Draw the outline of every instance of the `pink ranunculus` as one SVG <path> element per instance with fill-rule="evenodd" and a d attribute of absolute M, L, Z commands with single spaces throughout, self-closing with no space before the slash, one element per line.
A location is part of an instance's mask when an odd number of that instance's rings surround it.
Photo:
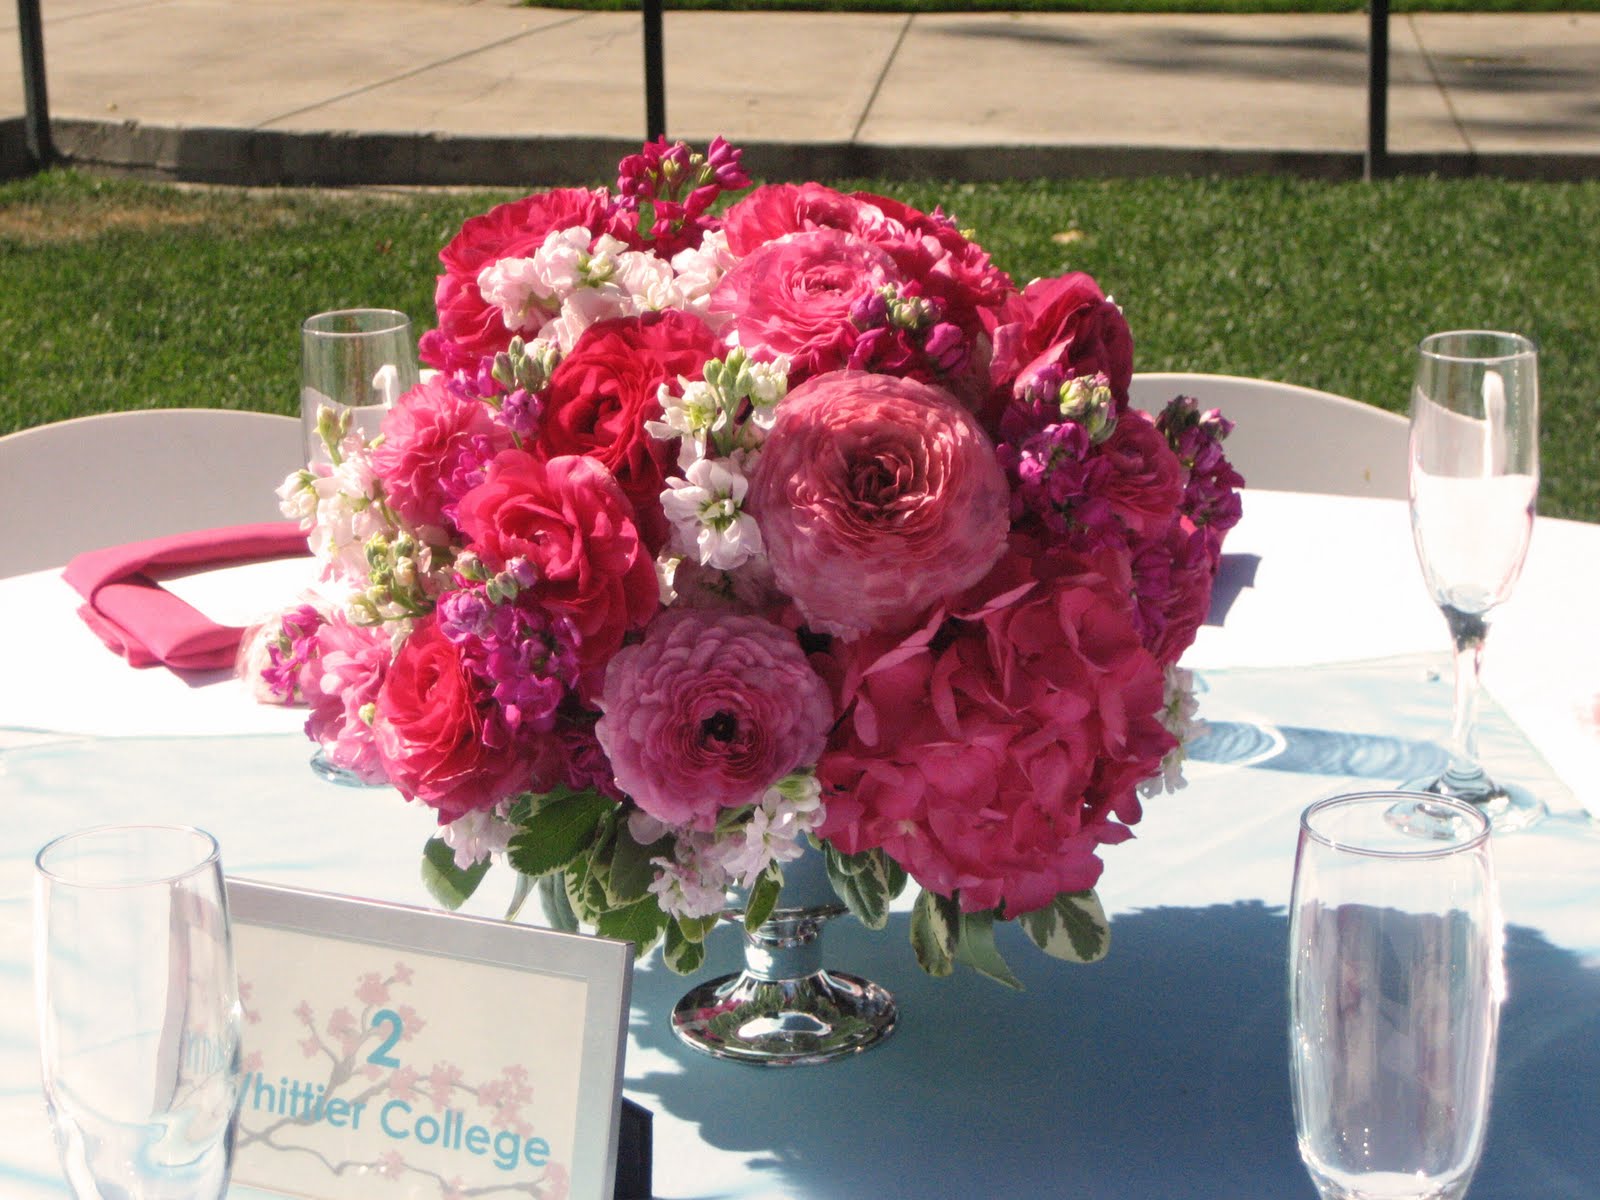
<path fill-rule="evenodd" d="M 995 419 L 1011 394 L 1022 395 L 1035 374 L 1051 366 L 1063 367 L 1069 377 L 1087 377 L 1104 372 L 1120 411 L 1128 406 L 1128 390 L 1132 373 L 1133 340 L 1124 316 L 1088 274 L 1079 272 L 1032 281 L 1020 295 L 1012 298 L 993 333 L 992 379 L 997 388 Z"/>
<path fill-rule="evenodd" d="M 798 184 L 772 184 L 759 187 L 729 208 L 722 218 L 722 229 L 731 252 L 741 259 L 765 245 L 793 234 L 829 228 L 875 240 L 877 235 L 894 236 L 905 230 L 888 228 L 882 210 L 866 200 L 844 194 L 817 182 Z"/>
<path fill-rule="evenodd" d="M 443 542 L 454 529 L 446 513 L 466 490 L 465 486 L 488 459 L 512 444 L 511 433 L 493 420 L 487 404 L 463 391 L 452 379 L 440 374 L 405 393 L 383 417 L 383 440 L 372 452 L 373 469 L 382 481 L 386 500 L 405 522 L 424 536 Z"/>
<path fill-rule="evenodd" d="M 438 256 L 446 271 L 437 278 L 435 297 L 438 327 L 421 338 L 421 358 L 444 371 L 475 368 L 481 359 L 505 349 L 512 336 L 498 307 L 485 301 L 477 283 L 480 270 L 501 258 L 530 256 L 552 231 L 582 226 L 595 234 L 607 231 L 612 221 L 612 203 L 604 189 L 557 188 L 494 207 L 488 212 L 468 220 Z"/>
<path fill-rule="evenodd" d="M 834 714 L 827 688 L 811 667 L 795 635 L 758 617 L 688 609 L 662 617 L 650 627 L 641 643 L 621 649 L 608 667 L 596 733 L 610 760 L 619 786 L 648 814 L 669 824 L 710 831 L 722 810 L 757 803 L 767 788 L 796 769 L 812 765 L 820 753 Z"/>
<path fill-rule="evenodd" d="M 301 680 L 310 711 L 305 729 L 309 737 L 320 744 L 328 761 L 369 783 L 385 782 L 385 774 L 369 721 L 362 710 L 375 703 L 392 655 L 391 633 L 386 626 L 360 626 L 350 622 L 343 613 L 336 613 L 317 631 L 318 654 Z"/>
<path fill-rule="evenodd" d="M 792 360 L 791 381 L 843 367 L 849 362 L 859 332 L 851 317 L 853 308 L 884 286 L 902 282 L 889 253 L 866 241 L 831 228 L 796 234 L 756 248 L 723 277 L 712 293 L 711 312 L 728 316 L 727 328 L 736 332 L 739 344 L 755 358 L 770 360 L 781 354 Z"/>
<path fill-rule="evenodd" d="M 841 662 L 839 707 L 849 712 L 818 768 L 828 805 L 821 835 L 847 854 L 882 847 L 926 889 L 958 898 L 964 912 L 1001 908 L 1008 917 L 1043 907 L 1059 893 L 1093 887 L 1101 871 L 1096 846 L 1125 840 L 1140 814 L 1135 786 L 1156 771 L 1175 741 L 1157 719 L 1164 702 L 1163 671 L 1139 640 L 1125 597 L 1113 582 L 1092 572 L 1042 581 L 1029 579 L 1027 564 L 1007 560 L 965 610 L 935 621 L 899 643 L 879 636 L 834 648 Z"/>
<path fill-rule="evenodd" d="M 700 379 L 705 362 L 721 349 L 708 327 L 695 316 L 677 309 L 599 322 L 587 329 L 554 371 L 543 399 L 543 417 L 533 453 L 547 459 L 565 455 L 588 455 L 609 470 L 634 506 L 636 520 L 653 554 L 665 544 L 671 530 L 659 503 L 665 477 L 674 469 L 675 444 L 656 439 L 644 429 L 645 422 L 660 418 L 659 386 L 665 382 L 677 387 L 677 378 Z"/>
<path fill-rule="evenodd" d="M 500 570 L 513 558 L 524 558 L 538 573 L 537 598 L 548 610 L 568 616 L 580 636 L 580 692 L 589 696 L 597 692 L 604 666 L 630 630 L 642 627 L 659 608 L 660 594 L 653 559 L 636 526 L 633 508 L 611 474 L 593 458 L 566 455 L 543 461 L 522 450 L 506 450 L 491 462 L 484 481 L 461 499 L 456 519 L 468 544 L 492 570 Z"/>
<path fill-rule="evenodd" d="M 378 690 L 373 727 L 377 752 L 388 780 L 407 798 L 419 800 L 436 810 L 442 824 L 471 812 L 489 809 L 528 785 L 529 763 L 505 739 L 485 738 L 485 724 L 492 719 L 492 701 L 475 685 L 457 649 L 430 619 L 419 624 L 401 647 Z"/>
<path fill-rule="evenodd" d="M 848 638 L 872 631 L 901 631 L 918 622 L 926 610 L 977 582 L 1003 553 L 1009 506 L 1007 483 L 987 437 L 977 423 L 950 395 L 937 388 L 909 380 L 852 372 L 832 372 L 809 381 L 788 395 L 752 479 L 745 506 L 757 520 L 778 583 L 813 628 Z"/>

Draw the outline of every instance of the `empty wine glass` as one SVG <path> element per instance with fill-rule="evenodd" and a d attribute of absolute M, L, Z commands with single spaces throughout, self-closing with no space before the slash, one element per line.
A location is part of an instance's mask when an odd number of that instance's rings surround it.
<path fill-rule="evenodd" d="M 1368 792 L 1319 801 L 1302 816 L 1291 901 L 1290 948 L 1290 1056 L 1292 1095 L 1300 1155 L 1323 1200 L 1461 1200 L 1480 1157 L 1488 1118 L 1503 982 L 1503 934 L 1491 861 L 1489 820 L 1480 809 L 1453 798 L 1393 792 Z M 1402 828 L 1391 819 L 1396 807 L 1408 807 L 1420 820 Z"/>
<path fill-rule="evenodd" d="M 209 834 L 187 827 L 116 825 L 69 834 L 47 844 L 36 856 L 35 891 L 36 992 L 44 1089 L 66 1178 L 78 1200 L 219 1200 L 228 1185 L 240 1088 L 240 1012 L 218 846 Z"/>
<path fill-rule="evenodd" d="M 1454 646 L 1455 682 L 1448 768 L 1438 778 L 1407 783 L 1406 788 L 1456 797 L 1484 808 L 1497 831 L 1524 828 L 1544 815 L 1544 805 L 1522 791 L 1512 792 L 1491 779 L 1477 758 L 1476 725 L 1480 670 L 1491 610 L 1508 598 L 1518 578 L 1531 537 L 1539 476 L 1537 351 L 1531 342 L 1518 334 L 1481 331 L 1457 331 L 1431 335 L 1419 345 L 1411 407 L 1409 451 L 1410 510 L 1414 541 L 1427 586 L 1446 618 Z"/>
<path fill-rule="evenodd" d="M 329 442 L 337 443 L 335 432 L 341 419 L 369 440 L 377 435 L 384 413 L 394 400 L 419 382 L 419 370 L 411 324 L 406 314 L 392 309 L 360 308 L 317 313 L 303 321 L 301 339 L 301 422 L 307 466 L 332 463 L 336 457 Z"/>

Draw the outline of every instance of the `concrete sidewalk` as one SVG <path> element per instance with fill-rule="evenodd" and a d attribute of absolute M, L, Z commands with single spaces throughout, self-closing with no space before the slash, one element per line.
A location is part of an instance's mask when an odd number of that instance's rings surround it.
<path fill-rule="evenodd" d="M 771 176 L 1006 177 L 1279 170 L 1331 178 L 1359 176 L 1366 139 L 1367 16 L 1145 16 L 1058 14 L 877 15 L 667 12 L 665 26 L 668 133 L 700 143 L 719 133 L 745 146 L 752 171 Z M 56 147 L 77 164 L 187 180 L 239 183 L 539 184 L 605 178 L 644 135 L 642 25 L 638 13 L 582 13 L 510 6 L 506 0 L 43 0 L 48 91 Z M 1405 15 L 1392 17 L 1389 146 L 1396 169 L 1541 178 L 1600 177 L 1600 13 L 1528 15 Z M 19 51 L 0 51 L 0 165 L 21 152 L 24 103 Z M 19 45 L 14 7 L 7 5 L 4 39 Z"/>

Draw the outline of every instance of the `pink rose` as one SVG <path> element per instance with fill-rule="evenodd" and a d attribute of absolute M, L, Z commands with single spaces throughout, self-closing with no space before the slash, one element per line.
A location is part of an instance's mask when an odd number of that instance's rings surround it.
<path fill-rule="evenodd" d="M 746 507 L 757 520 L 778 583 L 814 628 L 849 638 L 875 630 L 903 630 L 918 622 L 928 608 L 979 581 L 1004 550 L 1009 499 L 1006 480 L 988 439 L 975 420 L 943 390 L 909 380 L 851 372 L 834 372 L 814 379 L 789 393 L 752 477 Z"/>
<path fill-rule="evenodd" d="M 811 668 L 794 634 L 756 617 L 687 610 L 662 617 L 650 626 L 643 642 L 620 650 L 607 669 L 597 735 L 609 758 L 618 784 L 647 813 L 668 824 L 711 831 L 721 810 L 757 803 L 767 788 L 794 770 L 815 763 L 834 715 L 827 689 Z"/>
<path fill-rule="evenodd" d="M 598 235 L 611 225 L 611 201 L 604 189 L 557 188 L 499 206 L 469 220 L 439 254 L 445 273 L 437 277 L 435 300 L 439 327 L 421 338 L 420 351 L 423 361 L 443 370 L 474 369 L 480 360 L 507 348 L 513 333 L 506 328 L 500 309 L 484 301 L 477 282 L 481 269 L 502 258 L 529 257 L 552 231 L 581 226 Z"/>
<path fill-rule="evenodd" d="M 841 671 L 839 702 L 848 718 L 818 766 L 828 804 L 821 835 L 846 854 L 882 847 L 926 889 L 958 899 L 964 912 L 1002 908 L 1007 917 L 1044 907 L 1059 893 L 1092 887 L 1100 873 L 1097 845 L 1125 840 L 1140 814 L 1135 785 L 1155 773 L 1174 740 L 1157 719 L 1164 702 L 1163 674 L 1134 629 L 1126 597 L 1112 581 L 1092 573 L 1036 582 L 1024 560 L 1009 559 L 965 610 L 932 622 L 900 643 L 879 636 L 835 648 Z"/>
<path fill-rule="evenodd" d="M 996 404 L 1002 408 L 1011 393 L 1022 396 L 1035 375 L 1052 365 L 1062 368 L 1069 377 L 1087 377 L 1104 372 L 1120 411 L 1128 406 L 1128 390 L 1132 373 L 1132 338 L 1125 318 L 1089 275 L 1078 272 L 1033 281 L 1010 304 L 1004 318 L 994 331 L 991 377 L 998 390 Z M 986 416 L 998 418 L 998 410 Z"/>
<path fill-rule="evenodd" d="M 373 731 L 378 755 L 388 779 L 406 798 L 420 800 L 437 811 L 442 824 L 471 812 L 489 809 L 527 785 L 530 768 L 502 738 L 496 746 L 485 735 L 486 712 L 492 703 L 478 691 L 457 650 L 430 620 L 418 625 L 400 649 L 379 688 Z"/>
<path fill-rule="evenodd" d="M 1099 456 L 1112 468 L 1101 476 L 1103 490 L 1099 493 L 1127 529 L 1136 537 L 1151 537 L 1163 531 L 1174 519 L 1184 492 L 1184 469 L 1165 436 L 1156 426 L 1154 418 L 1140 410 L 1128 409 L 1118 417 L 1112 435 L 1098 447 Z"/>
<path fill-rule="evenodd" d="M 756 248 L 723 277 L 712 293 L 711 312 L 729 314 L 728 326 L 737 333 L 739 344 L 756 357 L 769 360 L 782 353 L 793 360 L 792 380 L 846 366 L 859 334 L 851 312 L 883 286 L 902 281 L 889 254 L 868 242 L 834 230 L 825 229 L 797 234 Z"/>
<path fill-rule="evenodd" d="M 659 607 L 659 589 L 653 560 L 635 525 L 632 506 L 606 469 L 590 457 L 564 456 L 541 461 L 525 451 L 507 450 L 491 461 L 484 481 L 461 499 L 457 522 L 470 547 L 496 572 L 516 557 L 526 560 L 537 571 L 537 599 L 549 611 L 566 615 L 580 635 L 581 692 L 589 696 L 597 690 L 604 667 L 629 630 L 642 627 Z"/>
<path fill-rule="evenodd" d="M 610 471 L 634 507 L 635 518 L 653 553 L 663 547 L 671 530 L 659 503 L 666 475 L 675 469 L 675 443 L 659 441 L 644 429 L 644 423 L 662 416 L 658 392 L 663 381 L 675 385 L 679 376 L 693 380 L 701 378 L 704 363 L 721 349 L 710 330 L 696 317 L 677 309 L 603 321 L 588 328 L 558 365 L 543 396 L 543 415 L 534 453 L 547 459 L 565 455 L 588 455 Z"/>
<path fill-rule="evenodd" d="M 486 461 L 512 444 L 511 434 L 494 420 L 486 403 L 465 393 L 447 377 L 439 375 L 405 393 L 383 417 L 383 440 L 371 453 L 373 469 L 383 482 L 385 499 L 409 526 L 441 542 L 454 528 L 446 513 L 476 481 Z"/>
<path fill-rule="evenodd" d="M 328 761 L 369 783 L 387 782 L 372 728 L 361 711 L 376 702 L 392 656 L 390 629 L 384 626 L 356 626 L 342 613 L 335 613 L 317 632 L 318 654 L 302 678 L 306 702 L 311 709 L 306 725 L 307 735 L 320 744 Z"/>

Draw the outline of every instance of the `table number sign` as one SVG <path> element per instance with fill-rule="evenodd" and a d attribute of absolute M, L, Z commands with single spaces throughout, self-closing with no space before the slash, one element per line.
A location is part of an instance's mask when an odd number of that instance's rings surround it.
<path fill-rule="evenodd" d="M 306 1200 L 460 1200 L 465 1197 L 578 1200 L 612 1195 L 632 959 L 626 943 L 234 879 L 227 884 L 243 1010 L 243 1089 L 234 1172 L 237 1181 Z"/>

